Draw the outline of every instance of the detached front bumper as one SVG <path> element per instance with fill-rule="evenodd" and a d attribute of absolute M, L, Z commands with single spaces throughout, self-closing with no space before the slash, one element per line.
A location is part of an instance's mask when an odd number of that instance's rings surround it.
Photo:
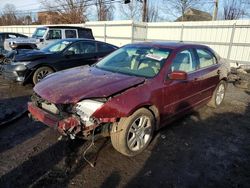
<path fill-rule="evenodd" d="M 2 68 L 2 73 L 3 77 L 9 80 L 21 82 L 24 82 L 25 78 L 25 75 L 27 71 L 27 68 L 23 65 L 14 65 L 16 66 L 9 64 L 5 65 L 2 65 L 1 70 Z"/>
<path fill-rule="evenodd" d="M 42 109 L 36 106 L 31 102 L 29 102 L 28 105 L 28 110 L 33 117 L 34 118 L 39 121 L 42 122 L 48 126 L 58 130 L 61 134 L 66 135 L 70 134 L 74 132 L 74 134 L 79 132 L 82 131 L 81 128 L 81 123 L 77 118 L 72 116 L 70 117 L 64 118 L 60 118 L 56 115 L 49 113 Z"/>

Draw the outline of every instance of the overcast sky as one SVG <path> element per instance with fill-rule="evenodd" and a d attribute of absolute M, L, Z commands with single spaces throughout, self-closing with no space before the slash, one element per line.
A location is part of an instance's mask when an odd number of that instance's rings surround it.
<path fill-rule="evenodd" d="M 0 9 L 2 9 L 7 3 L 14 4 L 17 8 L 18 9 L 22 10 L 33 9 L 39 8 L 40 5 L 39 0 L 10 0 L 12 1 L 8 0 L 0 0 Z"/>

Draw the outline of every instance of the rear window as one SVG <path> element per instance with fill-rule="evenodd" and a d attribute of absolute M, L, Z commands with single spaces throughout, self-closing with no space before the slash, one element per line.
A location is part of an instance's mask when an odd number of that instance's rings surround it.
<path fill-rule="evenodd" d="M 204 49 L 197 49 L 197 52 L 199 59 L 200 64 L 200 68 L 202 68 L 210 66 L 216 63 L 216 58 L 208 51 Z"/>
<path fill-rule="evenodd" d="M 103 43 L 98 43 L 98 51 L 101 52 L 107 52 L 114 51 L 116 48 L 110 45 Z"/>
<path fill-rule="evenodd" d="M 93 35 L 92 34 L 92 30 L 79 29 L 78 32 L 79 39 L 80 38 L 85 38 L 90 39 L 94 39 Z"/>

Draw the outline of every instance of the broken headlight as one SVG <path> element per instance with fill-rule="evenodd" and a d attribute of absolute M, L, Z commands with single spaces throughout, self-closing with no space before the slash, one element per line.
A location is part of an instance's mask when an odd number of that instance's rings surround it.
<path fill-rule="evenodd" d="M 91 117 L 95 111 L 101 107 L 104 103 L 105 101 L 100 99 L 94 100 L 87 99 L 82 101 L 76 104 L 75 109 L 76 112 L 80 117 L 83 121 L 87 122 L 92 121 L 91 118 Z"/>

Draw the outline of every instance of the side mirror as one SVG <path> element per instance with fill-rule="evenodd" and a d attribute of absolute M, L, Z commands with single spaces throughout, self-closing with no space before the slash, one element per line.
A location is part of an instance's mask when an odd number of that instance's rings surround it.
<path fill-rule="evenodd" d="M 44 39 L 42 38 L 41 37 L 40 42 L 44 42 Z"/>
<path fill-rule="evenodd" d="M 183 71 L 175 71 L 169 74 L 168 75 L 169 79 L 172 80 L 187 80 L 187 73 Z"/>
<path fill-rule="evenodd" d="M 69 56 L 75 55 L 75 52 L 71 50 L 67 50 L 64 54 L 64 56 L 68 57 Z"/>

